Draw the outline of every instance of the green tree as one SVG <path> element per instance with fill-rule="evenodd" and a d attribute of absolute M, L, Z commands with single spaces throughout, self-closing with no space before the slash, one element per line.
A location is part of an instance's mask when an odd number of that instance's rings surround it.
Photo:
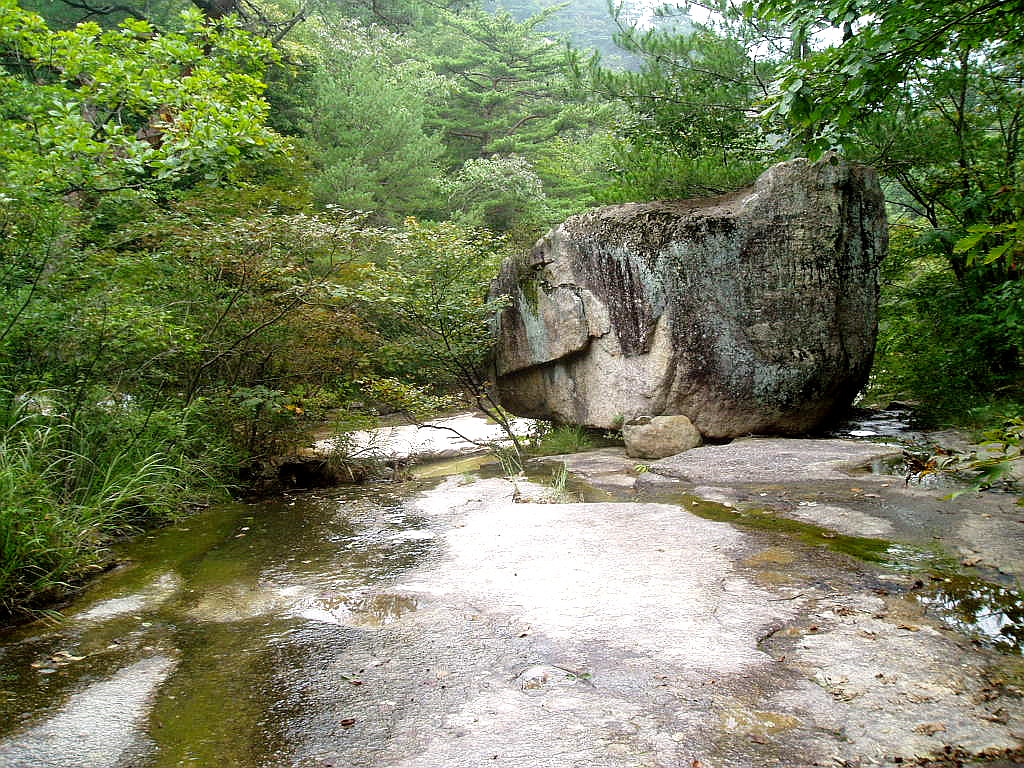
<path fill-rule="evenodd" d="M 592 120 L 590 110 L 569 98 L 565 71 L 566 56 L 564 43 L 543 36 L 537 29 L 551 14 L 550 10 L 518 23 L 506 12 L 491 14 L 473 6 L 456 13 L 444 13 L 439 24 L 427 32 L 434 70 L 453 81 L 453 89 L 437 119 L 437 125 L 444 134 L 449 168 L 458 168 L 465 160 L 499 154 L 518 154 L 529 158 L 536 148 L 559 134 Z"/>
<path fill-rule="evenodd" d="M 905 4 L 766 0 L 755 7 L 761 14 L 789 26 L 804 55 L 779 67 L 768 113 L 782 117 L 791 128 L 792 150 L 818 155 L 826 149 L 841 148 L 871 163 L 899 185 L 891 197 L 897 205 L 931 224 L 928 236 L 938 238 L 957 279 L 982 282 L 982 289 L 1017 273 L 1015 261 L 1024 251 L 1014 240 L 1022 199 L 1017 191 L 1020 156 L 1022 54 L 1018 31 L 1024 16 L 1005 2 L 918 2 Z M 814 36 L 825 27 L 842 32 L 842 38 Z M 985 270 L 970 269 L 975 262 L 993 263 L 1002 259 L 1002 263 Z"/>
<path fill-rule="evenodd" d="M 773 156 L 773 149 L 757 120 L 759 100 L 765 97 L 770 83 L 773 63 L 760 61 L 750 50 L 752 31 L 738 24 L 726 32 L 691 23 L 674 29 L 637 29 L 621 19 L 617 42 L 643 63 L 637 71 L 623 71 L 605 67 L 599 56 L 573 62 L 576 81 L 581 87 L 624 104 L 629 110 L 620 117 L 614 130 L 618 141 L 611 158 L 618 187 L 607 196 L 616 199 L 676 198 L 724 192 L 751 182 Z"/>
<path fill-rule="evenodd" d="M 1005 0 L 918 0 L 906 3 L 893 3 L 886 0 L 759 0 L 743 3 L 746 16 L 784 25 L 800 54 L 777 72 L 777 92 L 771 108 L 800 130 L 801 137 L 812 150 L 821 151 L 841 141 L 850 126 L 867 111 L 881 110 L 891 103 L 893 89 L 914 80 L 921 63 L 954 55 L 967 55 L 985 48 L 987 55 L 997 60 L 1016 55 L 1022 46 L 1020 33 L 1024 19 L 1019 4 Z M 832 29 L 832 38 L 841 33 L 842 40 L 815 51 L 815 34 Z"/>
<path fill-rule="evenodd" d="M 376 284 L 377 294 L 366 314 L 376 315 L 381 341 L 378 354 L 384 374 L 390 370 L 401 377 L 377 376 L 367 381 L 375 397 L 388 401 L 415 418 L 422 410 L 447 402 L 437 397 L 459 390 L 483 413 L 500 425 L 512 441 L 518 457 L 521 448 L 512 428 L 512 419 L 491 396 L 490 377 L 494 314 L 504 306 L 504 299 L 489 299 L 486 292 L 510 244 L 507 239 L 484 230 L 470 228 L 449 222 L 431 224 L 409 219 L 403 229 L 388 236 L 389 255 L 381 265 Z"/>
<path fill-rule="evenodd" d="M 516 156 L 495 156 L 490 158 L 468 160 L 446 183 L 451 209 L 460 221 L 470 226 L 485 227 L 497 232 L 526 231 L 526 236 L 544 224 L 549 208 L 542 181 L 526 159 Z"/>
<path fill-rule="evenodd" d="M 11 0 L 0 0 L 0 49 L 4 63 L 0 77 L 0 189 L 6 196 L 48 198 L 73 194 L 94 196 L 127 188 L 148 194 L 177 185 L 228 178 L 242 160 L 282 148 L 280 138 L 264 126 L 267 114 L 261 76 L 272 53 L 267 41 L 250 36 L 229 21 L 208 24 L 196 10 L 184 13 L 185 32 L 157 34 L 146 22 L 126 21 L 118 30 L 104 31 L 94 24 L 82 24 L 71 30 L 53 33 L 37 15 L 25 12 Z"/>
<path fill-rule="evenodd" d="M 443 149 L 440 139 L 425 127 L 428 114 L 447 89 L 445 81 L 414 59 L 408 42 L 394 34 L 353 25 L 323 35 L 317 42 L 320 58 L 312 78 L 308 104 L 301 108 L 301 128 L 311 145 L 311 158 L 318 171 L 311 184 L 318 203 L 353 210 L 371 211 L 384 218 L 427 213 L 438 209 L 438 162 Z"/>

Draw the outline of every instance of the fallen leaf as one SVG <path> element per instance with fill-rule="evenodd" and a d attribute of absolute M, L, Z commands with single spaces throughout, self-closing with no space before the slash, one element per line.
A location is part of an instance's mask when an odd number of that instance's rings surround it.
<path fill-rule="evenodd" d="M 945 732 L 946 728 L 944 724 L 935 722 L 936 723 L 924 723 L 919 725 L 915 728 L 915 732 L 931 736 L 941 732 Z"/>
<path fill-rule="evenodd" d="M 350 728 L 355 725 L 356 721 L 354 718 L 345 718 L 340 721 L 340 725 L 345 728 Z"/>
<path fill-rule="evenodd" d="M 920 630 L 919 626 L 908 624 L 902 623 L 898 625 L 898 629 L 902 629 L 915 632 Z"/>

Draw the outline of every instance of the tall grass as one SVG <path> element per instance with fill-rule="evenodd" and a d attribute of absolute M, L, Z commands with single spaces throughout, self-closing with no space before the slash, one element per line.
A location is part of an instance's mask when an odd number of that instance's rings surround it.
<path fill-rule="evenodd" d="M 60 392 L 49 393 L 41 410 L 37 400 L 20 400 L 9 393 L 0 393 L 0 612 L 12 612 L 42 597 L 52 597 L 105 559 L 107 543 L 117 535 L 169 521 L 187 507 L 223 495 L 225 488 L 219 480 L 234 458 L 197 409 L 148 410 L 116 403 L 69 410 L 62 407 Z"/>
<path fill-rule="evenodd" d="M 574 425 L 558 425 L 537 435 L 531 445 L 531 452 L 537 455 L 555 455 L 575 453 L 595 447 L 594 440 L 585 428 Z"/>

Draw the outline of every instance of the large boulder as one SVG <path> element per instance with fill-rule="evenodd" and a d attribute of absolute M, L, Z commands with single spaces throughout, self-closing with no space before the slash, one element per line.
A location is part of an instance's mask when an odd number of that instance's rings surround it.
<path fill-rule="evenodd" d="M 888 249 L 884 199 L 874 170 L 831 156 L 816 164 L 797 159 L 771 168 L 749 188 L 717 198 L 609 206 L 570 218 L 539 241 L 529 255 L 505 261 L 491 294 L 509 296 L 509 306 L 497 318 L 496 391 L 503 405 L 517 415 L 612 429 L 640 416 L 685 414 L 706 438 L 726 438 L 753 433 L 799 434 L 811 431 L 841 414 L 864 384 L 871 365 L 877 329 L 878 265 Z"/>

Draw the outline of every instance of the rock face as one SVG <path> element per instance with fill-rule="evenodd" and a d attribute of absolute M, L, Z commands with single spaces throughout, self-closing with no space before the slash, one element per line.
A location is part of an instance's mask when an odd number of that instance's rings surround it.
<path fill-rule="evenodd" d="M 887 250 L 887 228 L 883 198 L 875 171 L 830 156 L 818 164 L 799 159 L 772 167 L 752 187 L 719 198 L 611 206 L 572 217 L 541 239 L 528 256 L 505 261 L 491 294 L 509 296 L 510 304 L 497 319 L 496 390 L 505 407 L 520 415 L 608 429 L 642 416 L 685 414 L 705 437 L 725 438 L 754 433 L 801 434 L 824 424 L 847 407 L 866 380 L 871 365 L 877 329 L 877 267 Z"/>
<path fill-rule="evenodd" d="M 634 458 L 660 459 L 675 455 L 699 446 L 702 442 L 701 434 L 686 416 L 678 415 L 645 417 L 623 425 L 622 433 L 627 455 Z"/>

